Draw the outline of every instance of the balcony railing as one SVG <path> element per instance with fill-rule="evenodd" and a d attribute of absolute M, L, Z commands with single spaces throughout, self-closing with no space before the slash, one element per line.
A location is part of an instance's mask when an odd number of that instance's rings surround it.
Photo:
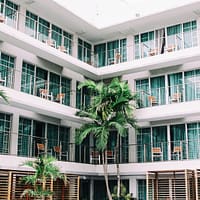
<path fill-rule="evenodd" d="M 70 86 L 65 85 L 61 83 L 52 82 L 47 79 L 43 79 L 35 76 L 28 73 L 19 71 L 12 67 L 12 63 L 7 62 L 1 59 L 0 70 L 0 85 L 11 88 L 14 88 L 15 77 L 21 77 L 21 91 L 32 95 L 37 96 L 50 101 L 59 103 L 65 105 L 71 106 L 70 101 L 71 96 L 74 95 L 76 91 L 71 91 Z M 166 87 L 161 87 L 142 90 L 136 92 L 138 96 L 138 108 L 143 108 L 147 107 L 163 105 L 170 104 L 200 100 L 200 83 L 198 78 L 191 77 L 182 84 L 174 85 Z M 77 100 L 77 108 L 81 109 L 85 107 L 90 101 L 90 94 L 83 94 L 78 91 L 79 97 L 79 103 Z M 148 88 L 148 86 L 145 87 Z"/>
<path fill-rule="evenodd" d="M 75 41 L 73 41 L 71 37 L 67 37 L 66 34 L 53 30 L 41 23 L 34 19 L 24 15 L 14 9 L 9 15 L 4 13 L 0 13 L 1 15 L 0 19 L 0 23 L 4 23 L 18 30 L 23 32 L 28 35 L 52 47 L 57 49 L 62 52 L 73 56 L 72 52 L 74 46 L 80 47 L 78 58 L 79 59 L 95 67 L 101 67 L 109 65 L 117 64 L 128 61 L 145 58 L 177 51 L 188 48 L 199 46 L 198 37 L 200 37 L 199 30 L 194 29 L 189 31 L 184 31 L 177 34 L 167 35 L 164 37 L 154 38 L 153 40 L 149 40 L 145 42 L 135 41 L 135 44 L 132 46 L 124 46 L 118 47 L 104 51 L 105 50 L 95 52 L 88 48 L 79 44 Z M 25 21 L 24 27 L 20 26 L 19 20 Z M 10 11 L 13 9 L 9 7 Z"/>
<path fill-rule="evenodd" d="M 70 86 L 65 85 L 61 83 L 57 83 L 44 79 L 35 76 L 28 73 L 19 71 L 12 67 L 12 63 L 9 63 L 2 60 L 0 67 L 0 85 L 11 88 L 14 86 L 15 77 L 21 77 L 21 91 L 32 95 L 40 97 L 47 100 L 65 105 L 71 106 L 70 103 L 71 96 L 74 95 L 76 91 L 71 91 Z M 138 95 L 138 108 L 142 108 L 162 105 L 178 103 L 191 101 L 200 100 L 200 83 L 198 78 L 190 78 L 182 84 L 165 87 L 152 88 L 151 90 L 141 90 L 136 92 Z M 77 108 L 81 109 L 82 107 L 86 106 L 90 99 L 90 95 L 81 93 L 79 98 L 80 102 L 77 101 Z"/>
<path fill-rule="evenodd" d="M 136 92 L 138 95 L 138 103 L 139 108 L 149 107 L 154 106 L 170 104 L 177 103 L 192 101 L 196 100 L 200 100 L 200 83 L 197 79 L 193 81 L 188 81 L 182 84 L 166 87 L 162 87 L 149 90 L 141 90 Z"/>
<path fill-rule="evenodd" d="M 15 76 L 14 72 L 15 72 L 14 68 L 8 66 L 12 64 L 10 63 L 9 65 L 9 62 L 6 62 L 6 63 L 2 60 L 1 59 L 0 70 L 0 85 L 11 88 L 13 88 L 14 82 L 14 74 Z"/>
<path fill-rule="evenodd" d="M 13 135 L 14 137 L 18 136 L 17 151 L 17 156 L 32 157 L 36 157 L 42 154 L 46 154 L 54 156 L 61 161 L 69 161 L 83 163 L 98 164 L 102 164 L 101 152 L 98 152 L 95 147 L 89 147 L 85 145 L 78 145 L 64 141 L 56 140 L 48 138 L 33 136 L 27 134 L 7 133 L 1 132 L 0 137 L 3 145 L 0 149 L 0 154 L 11 154 L 10 147 L 11 142 Z M 106 156 L 108 160 L 108 164 L 121 163 L 138 163 L 151 162 L 170 161 L 179 160 L 200 159 L 200 142 L 196 140 L 178 140 L 176 141 L 166 142 L 162 142 L 142 144 L 133 144 L 120 146 L 118 150 L 114 149 L 108 148 L 106 152 Z"/>

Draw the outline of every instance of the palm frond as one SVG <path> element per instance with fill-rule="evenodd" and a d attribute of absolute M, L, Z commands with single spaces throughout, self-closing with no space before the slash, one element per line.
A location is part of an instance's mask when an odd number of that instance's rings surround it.
<path fill-rule="evenodd" d="M 8 98 L 3 90 L 0 90 L 0 97 L 2 97 L 4 101 L 8 103 Z"/>
<path fill-rule="evenodd" d="M 126 130 L 128 126 L 136 127 L 136 121 L 133 115 L 134 108 L 134 104 L 129 103 L 136 98 L 131 92 L 126 81 L 122 81 L 118 78 L 115 78 L 107 85 L 102 82 L 96 83 L 92 81 L 87 80 L 79 86 L 82 87 L 86 87 L 91 90 L 95 91 L 96 95 L 92 97 L 90 107 L 82 111 L 77 112 L 77 115 L 81 117 L 88 117 L 91 121 L 87 124 L 83 124 L 76 135 L 76 142 L 79 144 L 90 134 L 92 133 L 96 140 L 96 144 L 97 148 L 102 150 L 105 149 L 107 144 L 110 130 L 114 128 L 122 136 L 126 136 Z"/>

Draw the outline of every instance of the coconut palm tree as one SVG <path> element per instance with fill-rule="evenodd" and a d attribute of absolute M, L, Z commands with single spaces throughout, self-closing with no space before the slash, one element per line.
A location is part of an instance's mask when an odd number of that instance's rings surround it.
<path fill-rule="evenodd" d="M 119 80 L 118 78 L 114 78 L 109 85 L 102 82 L 98 83 L 88 80 L 79 85 L 79 88 L 86 87 L 90 90 L 92 95 L 91 104 L 89 107 L 77 112 L 77 115 L 81 117 L 86 117 L 90 119 L 90 122 L 83 124 L 77 132 L 76 139 L 77 143 L 81 144 L 84 139 L 90 134 L 93 134 L 96 142 L 95 144 L 97 149 L 102 153 L 102 159 L 107 193 L 109 200 L 112 200 L 112 198 L 109 187 L 108 182 L 107 163 L 106 154 L 105 154 L 107 146 L 109 136 L 111 129 L 117 130 L 118 137 L 115 149 L 118 150 L 119 146 L 119 136 L 124 137 L 127 135 L 127 130 L 128 126 L 136 128 L 136 121 L 133 115 L 134 108 L 134 104 L 132 103 L 136 98 L 136 96 L 132 94 L 129 88 L 127 83 Z M 117 167 L 118 189 L 118 198 L 120 195 L 120 182 L 119 161 L 117 161 Z M 118 155 L 115 156 L 118 157 Z"/>
<path fill-rule="evenodd" d="M 24 196 L 34 197 L 37 199 L 45 199 L 45 197 L 50 197 L 53 193 L 53 192 L 47 189 L 46 186 L 47 179 L 51 179 L 56 180 L 54 179 L 60 178 L 64 180 L 66 183 L 66 177 L 61 173 L 60 172 L 58 167 L 53 164 L 56 160 L 54 157 L 41 156 L 34 160 L 29 160 L 22 164 L 23 166 L 27 166 L 33 168 L 35 172 L 33 175 L 28 175 L 23 177 L 22 180 L 23 183 L 28 185 L 30 188 L 24 190 L 21 196 L 23 197 Z"/>

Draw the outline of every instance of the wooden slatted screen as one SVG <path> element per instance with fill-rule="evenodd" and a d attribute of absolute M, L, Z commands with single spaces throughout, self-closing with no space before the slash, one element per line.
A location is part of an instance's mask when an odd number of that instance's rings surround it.
<path fill-rule="evenodd" d="M 197 172 L 195 173 L 196 177 L 195 175 L 196 179 L 196 189 L 197 187 L 196 194 L 197 198 L 198 196 L 197 200 L 200 200 L 200 169 L 198 169 L 194 172 Z"/>
<path fill-rule="evenodd" d="M 181 200 L 185 199 L 188 200 L 196 200 L 195 174 L 193 170 L 178 170 L 176 171 L 154 171 L 148 172 L 146 177 L 147 187 L 147 199 L 150 200 L 167 200 L 165 199 Z"/>
<path fill-rule="evenodd" d="M 21 199 L 21 195 L 24 190 L 24 189 L 28 188 L 28 186 L 22 183 L 21 178 L 29 174 L 33 174 L 33 172 L 27 173 L 29 172 L 14 171 L 10 171 L 0 170 L 0 200 L 33 200 L 33 198 L 24 197 L 22 198 Z M 58 179 L 54 181 L 50 179 L 48 181 L 47 179 L 46 188 L 49 190 L 53 191 L 53 196 L 49 199 L 54 200 L 79 200 L 79 176 L 75 175 L 66 175 L 68 179 L 69 180 L 67 184 L 64 184 L 63 180 Z"/>
<path fill-rule="evenodd" d="M 0 171 L 0 200 L 6 200 L 8 199 L 9 183 L 9 172 L 4 171 Z"/>

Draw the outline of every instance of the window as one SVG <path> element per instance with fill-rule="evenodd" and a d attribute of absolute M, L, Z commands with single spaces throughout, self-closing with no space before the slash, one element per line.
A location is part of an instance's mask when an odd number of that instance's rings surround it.
<path fill-rule="evenodd" d="M 200 69 L 195 69 L 197 70 L 193 70 L 185 72 L 184 73 L 185 89 L 185 101 L 189 101 L 198 100 L 200 99 Z"/>
<path fill-rule="evenodd" d="M 80 89 L 78 89 L 79 82 L 77 82 L 76 89 L 76 108 L 81 109 L 85 108 L 85 107 L 89 106 L 90 102 L 91 94 L 90 95 L 90 90 L 84 87 Z"/>
<path fill-rule="evenodd" d="M 139 130 L 137 134 L 137 161 L 140 162 L 146 162 L 151 161 L 151 129 L 149 128 L 143 128 L 139 129 Z"/>
<path fill-rule="evenodd" d="M 32 37 L 36 38 L 37 36 L 37 22 L 38 18 L 37 15 L 34 14 L 28 11 L 26 11 L 26 15 L 25 28 L 25 33 Z"/>
<path fill-rule="evenodd" d="M 18 155 L 21 156 L 31 156 L 30 151 L 30 150 L 32 146 L 32 136 L 31 138 L 32 130 L 32 120 L 20 117 L 19 122 L 19 127 L 18 144 Z"/>
<path fill-rule="evenodd" d="M 5 80 L 5 82 L 4 86 L 11 87 L 12 87 L 13 83 L 14 69 L 15 62 L 15 58 L 6 54 L 2 53 L 0 55 L 0 75 L 1 79 Z"/>
<path fill-rule="evenodd" d="M 50 77 L 49 81 L 50 79 L 49 86 L 49 93 L 53 93 L 52 94 L 54 97 L 58 94 L 60 93 L 60 88 L 61 90 L 60 85 L 60 78 L 62 78 L 58 75 L 51 72 L 50 73 Z"/>
<path fill-rule="evenodd" d="M 70 143 L 69 139 L 70 141 L 70 129 L 71 128 L 62 126 L 60 127 L 59 128 L 59 143 L 62 147 L 62 152 L 69 152 L 70 148 L 69 143 Z"/>
<path fill-rule="evenodd" d="M 146 107 L 150 106 L 149 105 L 148 96 L 150 95 L 149 90 L 149 79 L 144 79 L 140 80 L 136 80 L 136 91 L 139 97 L 139 101 L 138 104 L 139 108 Z"/>
<path fill-rule="evenodd" d="M 176 46 L 175 47 L 176 50 L 180 50 L 182 47 L 182 39 L 183 41 L 182 34 L 182 28 L 181 24 L 177 24 L 179 25 L 175 25 L 168 27 L 167 28 L 167 43 L 168 47 L 172 46 Z"/>
<path fill-rule="evenodd" d="M 34 94 L 34 81 L 35 83 L 34 79 L 35 75 L 34 77 L 35 66 L 31 64 L 24 62 L 23 63 L 22 69 L 21 86 L 21 91 L 24 92 L 28 93 L 29 94 Z"/>
<path fill-rule="evenodd" d="M 125 62 L 127 60 L 126 49 L 126 39 L 120 39 L 122 40 L 118 40 L 112 41 L 107 43 L 107 63 L 108 65 L 113 64 L 117 64 L 121 62 Z"/>
<path fill-rule="evenodd" d="M 165 85 L 165 78 L 164 76 L 161 76 L 157 77 L 153 77 L 150 79 L 151 87 L 151 91 L 150 95 L 156 98 L 156 101 L 158 105 L 162 105 L 166 103 Z"/>
<path fill-rule="evenodd" d="M 50 95 L 52 101 L 54 100 L 65 105 L 70 105 L 70 97 L 71 85 L 71 81 L 69 78 L 63 77 L 58 74 L 53 73 L 43 69 L 35 66 L 34 64 L 26 63 L 28 62 L 23 62 L 22 70 L 21 85 L 21 91 L 30 94 L 38 96 L 41 96 L 41 90 L 43 89 L 47 91 L 48 95 Z M 62 99 L 58 101 L 57 100 L 59 99 L 55 99 L 60 95 L 62 95 Z"/>
<path fill-rule="evenodd" d="M 102 43 L 104 44 L 99 44 L 94 46 L 94 61 L 97 67 L 101 67 L 106 65 L 106 43 Z"/>
<path fill-rule="evenodd" d="M 65 94 L 65 98 L 64 99 L 63 104 L 70 106 L 70 102 L 71 90 L 71 80 L 67 78 L 63 77 L 61 77 L 61 93 L 64 93 Z"/>
<path fill-rule="evenodd" d="M 0 153 L 4 154 L 8 154 L 9 152 L 10 141 L 11 127 L 11 116 L 7 114 L 1 113 L 0 114 L 0 145 L 1 143 L 0 148 Z"/>
<path fill-rule="evenodd" d="M 83 61 L 84 62 L 88 63 L 89 65 L 91 62 L 91 52 L 92 48 L 91 44 L 88 43 L 80 39 L 78 39 L 78 59 Z"/>
<path fill-rule="evenodd" d="M 137 197 L 138 195 L 138 200 L 146 200 L 146 180 L 137 180 L 138 190 L 138 194 Z"/>
<path fill-rule="evenodd" d="M 72 34 L 69 33 L 65 31 L 63 31 L 64 43 L 64 47 L 66 48 L 66 52 L 71 55 L 72 55 L 72 46 L 73 38 Z"/>
<path fill-rule="evenodd" d="M 135 59 L 142 58 L 140 57 L 145 57 L 149 56 L 149 52 L 150 50 L 155 48 L 154 43 L 154 31 L 150 31 L 152 32 L 141 33 L 143 34 L 137 35 L 134 37 L 135 51 Z"/>
<path fill-rule="evenodd" d="M 193 21 L 185 23 L 183 25 L 183 34 L 184 44 L 184 48 L 188 48 L 197 46 L 197 26 L 196 21 Z"/>
<path fill-rule="evenodd" d="M 94 46 L 94 59 L 96 66 L 101 67 L 106 65 L 117 64 L 121 62 L 126 62 L 127 60 L 127 43 L 126 39 L 119 39 L 121 40 L 110 41 L 106 43 L 99 44 Z"/>
<path fill-rule="evenodd" d="M 122 62 L 126 62 L 127 60 L 127 43 L 126 39 L 121 39 L 120 41 L 120 45 L 119 50 L 120 48 L 119 54 L 120 52 L 120 59 L 119 57 L 121 63 Z M 116 54 L 115 56 L 117 56 Z"/>
<path fill-rule="evenodd" d="M 153 127 L 152 130 L 152 147 L 157 147 L 161 148 L 161 150 L 163 153 L 163 160 L 167 160 L 168 158 L 168 151 L 167 134 L 167 127 L 165 126 L 160 126 L 158 127 Z"/>
<path fill-rule="evenodd" d="M 141 47 L 142 53 L 141 51 L 142 57 L 145 57 L 149 55 L 149 52 L 150 50 L 155 48 L 154 45 L 154 31 L 152 31 L 150 32 L 142 33 L 141 36 Z"/>
<path fill-rule="evenodd" d="M 52 151 L 54 146 L 58 146 L 59 145 L 58 140 L 59 139 L 58 134 L 58 126 L 56 125 L 51 124 L 47 124 L 47 139 L 48 141 L 47 146 L 48 144 L 47 149 L 52 149 Z"/>
<path fill-rule="evenodd" d="M 168 75 L 168 81 L 169 91 L 170 103 L 176 102 L 180 102 L 182 101 L 183 93 L 183 85 L 182 76 L 182 72 L 178 72 L 180 73 L 176 73 Z"/>
<path fill-rule="evenodd" d="M 34 156 L 38 155 L 37 144 L 38 143 L 44 144 L 48 151 L 48 153 L 52 153 L 53 156 L 53 147 L 62 145 L 62 151 L 67 151 L 68 149 L 69 142 L 70 136 L 70 129 L 71 128 L 62 126 L 60 128 L 58 125 L 50 124 L 46 124 L 45 122 L 41 122 L 21 117 L 20 117 L 19 121 L 19 125 L 18 146 L 18 155 L 21 156 Z M 0 122 L 0 128 L 1 126 L 1 120 Z M 47 134 L 45 138 L 45 133 Z M 47 144 L 48 146 L 45 145 Z"/>
<path fill-rule="evenodd" d="M 36 95 L 39 96 L 40 96 L 40 89 L 48 89 L 48 71 L 45 70 L 41 68 L 37 67 L 36 70 L 36 86 L 35 91 L 36 89 Z"/>
<path fill-rule="evenodd" d="M 186 159 L 186 149 L 187 144 L 186 141 L 185 128 L 185 124 L 179 124 L 175 125 L 171 125 L 170 128 L 170 134 L 171 148 L 172 160 Z M 174 151 L 175 149 L 176 146 L 176 149 L 180 150 L 180 152 Z"/>
<path fill-rule="evenodd" d="M 135 59 L 139 59 L 140 57 L 140 42 L 139 35 L 135 35 L 134 37 L 135 51 L 134 49 L 135 55 Z"/>
<path fill-rule="evenodd" d="M 43 42 L 45 42 L 49 39 L 50 29 L 50 23 L 47 21 L 41 18 L 39 18 L 39 30 L 38 30 L 39 32 L 38 39 Z"/>
<path fill-rule="evenodd" d="M 55 41 L 56 47 L 61 46 L 62 42 L 62 29 L 54 25 L 52 25 L 52 27 L 51 38 Z"/>
<path fill-rule="evenodd" d="M 7 0 L 3 3 L 5 4 L 5 8 L 3 5 L 1 9 L 2 11 L 0 12 L 4 13 L 4 14 L 6 17 L 6 24 L 12 27 L 16 28 L 16 23 L 18 12 L 19 6 L 16 4 L 10 1 Z"/>
<path fill-rule="evenodd" d="M 193 123 L 187 124 L 187 128 L 188 134 L 187 132 L 188 138 L 188 151 L 189 151 L 188 153 L 189 159 L 199 159 L 200 151 L 200 124 L 198 121 L 197 123 Z"/>

